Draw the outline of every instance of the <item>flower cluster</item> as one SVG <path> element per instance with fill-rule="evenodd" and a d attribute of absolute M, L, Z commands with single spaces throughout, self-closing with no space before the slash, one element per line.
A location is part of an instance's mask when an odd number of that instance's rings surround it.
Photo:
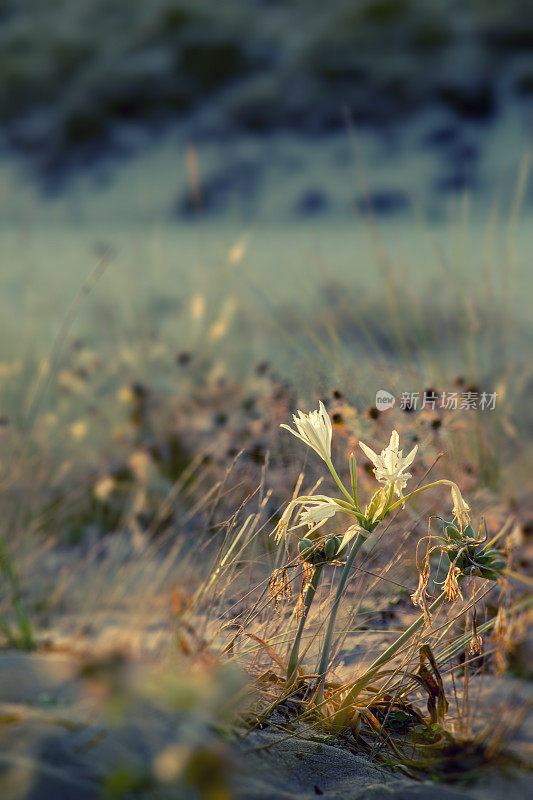
<path fill-rule="evenodd" d="M 335 562 L 346 553 L 324 637 L 315 687 L 315 698 L 318 705 L 322 703 L 336 617 L 341 599 L 351 570 L 358 552 L 368 537 L 386 516 L 420 493 L 439 485 L 450 487 L 454 518 L 451 523 L 445 523 L 444 534 L 436 547 L 429 541 L 418 589 L 412 596 L 413 602 L 423 610 L 423 614 L 373 665 L 374 671 L 393 657 L 397 651 L 430 617 L 430 612 L 443 602 L 461 597 L 458 580 L 463 574 L 496 580 L 505 565 L 500 553 L 481 539 L 481 531 L 476 538 L 470 524 L 470 509 L 455 482 L 442 479 L 420 486 L 403 494 L 412 473 L 405 471 L 413 463 L 418 449 L 416 445 L 404 457 L 397 430 L 392 431 L 388 445 L 378 454 L 362 441 L 359 445 L 372 464 L 375 477 L 380 486 L 365 506 L 360 506 L 357 490 L 356 458 L 352 452 L 349 462 L 351 485 L 347 488 L 338 475 L 332 461 L 332 425 L 324 405 L 320 403 L 318 409 L 306 414 L 299 410 L 293 417 L 296 430 L 286 425 L 281 425 L 315 451 L 326 464 L 343 497 L 308 494 L 294 497 L 288 505 L 275 531 L 276 541 L 287 540 L 288 534 L 304 527 L 304 534 L 299 536 L 297 560 L 276 572 L 276 588 L 283 592 L 288 591 L 287 570 L 301 564 L 303 576 L 297 615 L 300 621 L 288 663 L 287 680 L 290 685 L 298 677 L 299 649 L 303 630 L 324 566 Z M 426 595 L 430 574 L 430 553 L 438 548 L 447 552 L 451 564 L 439 598 L 428 609 Z M 338 514 L 348 514 L 350 523 L 343 535 L 324 534 L 321 529 Z M 297 510 L 297 524 L 288 527 Z M 355 687 L 343 703 L 350 703 Z"/>
<path fill-rule="evenodd" d="M 348 491 L 341 481 L 333 465 L 331 456 L 332 438 L 332 423 L 324 406 L 321 401 L 317 410 L 307 413 L 300 411 L 293 415 L 296 430 L 287 425 L 282 426 L 312 449 L 324 460 L 343 495 L 342 499 L 321 495 L 304 495 L 297 497 L 290 502 L 276 530 L 276 542 L 280 541 L 289 533 L 301 528 L 307 528 L 306 536 L 316 540 L 320 535 L 316 532 L 339 512 L 351 515 L 355 519 L 346 531 L 342 540 L 341 550 L 353 539 L 360 535 L 367 536 L 397 506 L 416 494 L 440 483 L 450 485 L 454 515 L 461 529 L 469 525 L 469 506 L 464 500 L 458 487 L 453 481 L 442 480 L 427 485 L 404 496 L 404 490 L 411 476 L 406 470 L 413 463 L 419 447 L 415 445 L 405 457 L 400 446 L 399 433 L 393 429 L 388 445 L 378 454 L 363 442 L 358 443 L 373 465 L 375 478 L 381 486 L 363 510 L 359 505 L 357 494 L 356 462 L 353 453 L 350 459 L 350 469 L 352 480 L 352 492 Z M 298 524 L 289 527 L 290 521 L 298 507 Z M 400 499 L 393 503 L 393 495 Z"/>

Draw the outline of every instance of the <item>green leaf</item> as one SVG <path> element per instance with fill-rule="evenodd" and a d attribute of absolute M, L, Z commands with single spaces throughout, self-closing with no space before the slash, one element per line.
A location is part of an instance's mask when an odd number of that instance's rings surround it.
<path fill-rule="evenodd" d="M 350 476 L 351 480 L 352 495 L 355 503 L 358 508 L 357 491 L 357 480 L 356 465 L 356 461 L 355 454 L 351 453 L 349 461 Z"/>

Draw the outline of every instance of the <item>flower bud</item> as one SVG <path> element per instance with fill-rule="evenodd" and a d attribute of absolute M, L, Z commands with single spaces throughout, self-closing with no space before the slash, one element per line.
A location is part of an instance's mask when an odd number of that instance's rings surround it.
<path fill-rule="evenodd" d="M 311 540 L 302 537 L 298 544 L 298 550 L 301 557 L 305 560 L 309 560 L 308 557 L 312 556 L 316 543 Z"/>
<path fill-rule="evenodd" d="M 333 559 L 337 552 L 338 547 L 338 543 L 335 537 L 331 537 L 326 540 L 324 547 L 324 553 L 325 559 L 329 561 Z"/>

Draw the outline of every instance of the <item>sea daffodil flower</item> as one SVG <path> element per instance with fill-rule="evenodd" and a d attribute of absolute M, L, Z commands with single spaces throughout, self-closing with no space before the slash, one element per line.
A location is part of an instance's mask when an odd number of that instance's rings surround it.
<path fill-rule="evenodd" d="M 308 500 L 300 512 L 298 519 L 299 523 L 292 529 L 307 525 L 309 529 L 308 533 L 313 531 L 324 525 L 327 520 L 336 514 L 339 510 L 339 506 L 332 498 L 318 494 L 316 497 Z"/>
<path fill-rule="evenodd" d="M 283 424 L 280 427 L 287 429 L 295 436 L 313 449 L 326 463 L 331 462 L 332 425 L 328 414 L 322 402 L 320 402 L 318 410 L 306 414 L 300 411 L 293 415 L 294 424 L 296 425 L 297 431 L 293 430 L 290 426 Z"/>
<path fill-rule="evenodd" d="M 395 429 L 391 434 L 389 445 L 378 455 L 369 447 L 361 441 L 359 444 L 363 451 L 374 465 L 374 472 L 376 479 L 387 487 L 393 486 L 394 491 L 402 499 L 402 491 L 412 474 L 403 472 L 414 460 L 418 447 L 416 444 L 407 456 L 403 458 L 403 451 L 399 449 L 399 437 L 398 433 Z"/>

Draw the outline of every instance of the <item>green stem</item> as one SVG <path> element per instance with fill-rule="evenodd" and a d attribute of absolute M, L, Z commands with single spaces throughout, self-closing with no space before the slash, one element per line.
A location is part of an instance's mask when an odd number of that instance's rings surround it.
<path fill-rule="evenodd" d="M 408 500 L 417 495 L 429 489 L 439 485 L 452 485 L 453 482 L 445 479 L 441 479 L 425 485 L 414 490 L 398 500 L 394 503 L 388 508 L 388 513 L 389 513 L 399 506 L 404 504 Z"/>
<path fill-rule="evenodd" d="M 356 509 L 357 511 L 361 510 L 354 505 L 354 498 L 350 494 L 343 484 L 334 467 L 331 459 L 327 459 L 326 463 L 334 479 L 338 486 L 341 491 L 349 501 L 351 507 Z"/>
<path fill-rule="evenodd" d="M 351 453 L 349 462 L 351 483 L 352 493 L 353 499 L 356 507 L 359 508 L 357 494 L 357 480 L 356 461 L 355 457 L 353 453 Z"/>
<path fill-rule="evenodd" d="M 323 563 L 315 568 L 313 575 L 305 593 L 304 600 L 304 610 L 300 620 L 295 640 L 292 647 L 289 659 L 287 673 L 287 685 L 292 684 L 296 677 L 299 663 L 299 650 L 301 639 L 308 614 L 312 603 L 314 599 L 323 567 Z"/>
<path fill-rule="evenodd" d="M 329 663 L 329 658 L 333 633 L 339 605 L 350 571 L 356 556 L 367 536 L 359 532 L 342 572 L 337 589 L 332 609 L 329 616 L 329 620 L 324 643 L 322 650 L 318 671 L 318 676 L 316 685 L 317 693 L 316 703 L 321 704 L 323 697 L 324 685 Z"/>

